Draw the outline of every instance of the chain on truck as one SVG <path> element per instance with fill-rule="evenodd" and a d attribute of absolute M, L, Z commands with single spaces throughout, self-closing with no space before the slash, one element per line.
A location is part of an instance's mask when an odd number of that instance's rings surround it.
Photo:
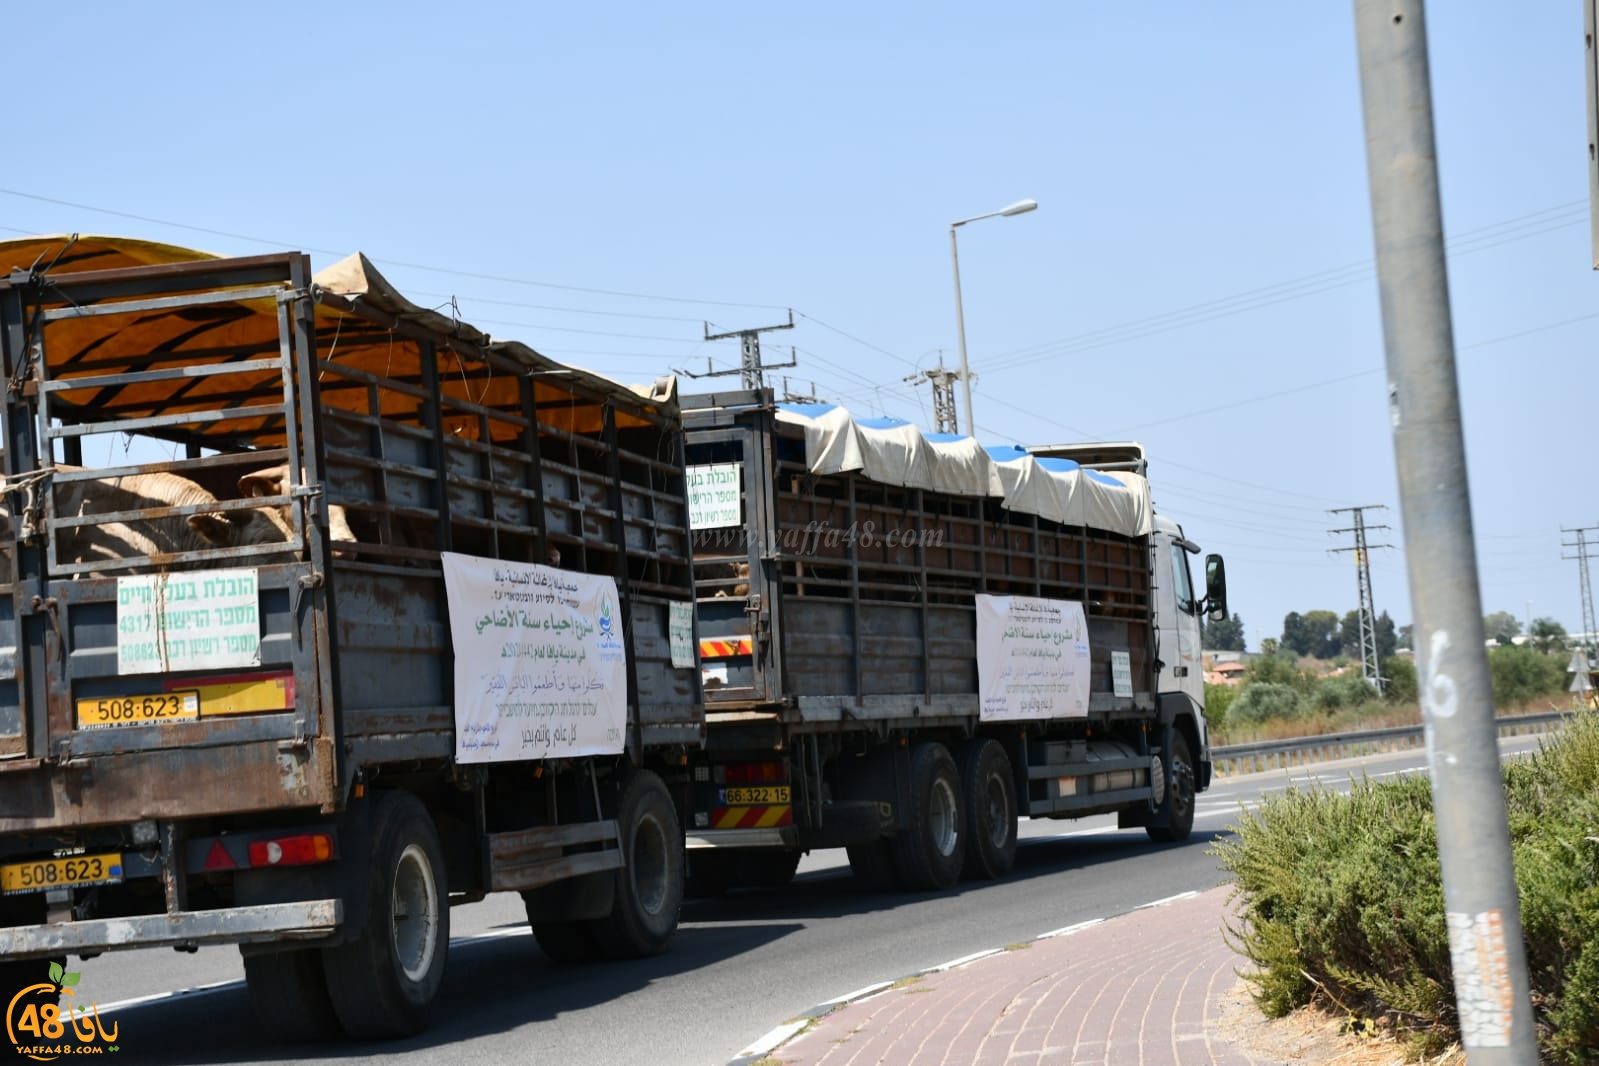
<path fill-rule="evenodd" d="M 359 253 L 315 275 L 299 252 L 227 260 L 140 240 L 63 237 L 0 242 L 0 338 L 6 522 L 0 549 L 0 986 L 42 981 L 51 960 L 124 949 L 239 943 L 252 1003 L 278 1037 L 393 1037 L 419 1031 L 442 981 L 452 907 L 497 891 L 521 892 L 538 944 L 557 960 L 645 955 L 663 949 L 679 921 L 689 783 L 686 758 L 703 743 L 681 427 L 673 383 L 632 390 L 409 303 Z"/>
<path fill-rule="evenodd" d="M 1060 819 L 1110 813 L 1158 841 L 1186 840 L 1193 823 L 1195 794 L 1209 785 L 1211 764 L 1203 711 L 1199 617 L 1226 617 L 1222 558 L 1209 555 L 1204 598 L 1193 591 L 1187 556 L 1198 551 L 1176 524 L 1153 512 L 1141 447 L 1135 444 L 986 449 L 970 438 L 926 435 L 898 420 L 853 420 L 842 407 L 775 405 L 768 390 L 687 397 L 685 411 L 701 660 L 708 711 L 706 748 L 694 758 L 694 802 L 689 827 L 689 891 L 712 896 L 734 886 L 785 884 L 805 850 L 845 847 L 856 878 L 877 889 L 941 890 L 963 877 L 998 878 L 1014 864 L 1018 816 Z"/>

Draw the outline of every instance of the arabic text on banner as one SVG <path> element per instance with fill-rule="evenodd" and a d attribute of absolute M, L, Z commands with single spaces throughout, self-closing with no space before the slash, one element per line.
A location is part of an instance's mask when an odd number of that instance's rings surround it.
<path fill-rule="evenodd" d="M 978 595 L 976 599 L 980 718 L 985 721 L 1024 720 L 1087 716 L 1090 690 L 1090 651 L 1082 603 L 1041 598 Z"/>
<path fill-rule="evenodd" d="M 455 744 L 457 761 L 472 763 L 618 753 L 624 750 L 627 719 L 626 663 L 618 596 L 614 579 L 531 564 L 442 553 L 455 658 Z"/>

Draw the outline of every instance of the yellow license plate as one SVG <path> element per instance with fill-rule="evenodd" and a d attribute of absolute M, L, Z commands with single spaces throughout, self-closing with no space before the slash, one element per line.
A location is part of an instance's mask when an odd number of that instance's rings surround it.
<path fill-rule="evenodd" d="M 99 698 L 79 699 L 76 704 L 78 729 L 86 729 L 128 726 L 198 719 L 200 715 L 200 696 L 198 690 L 179 690 L 171 692 Z"/>
<path fill-rule="evenodd" d="M 786 786 L 762 786 L 760 787 L 732 787 L 724 790 L 724 806 L 746 806 L 790 803 L 790 788 Z"/>
<path fill-rule="evenodd" d="M 0 894 L 15 894 L 39 891 L 55 888 L 120 883 L 123 879 L 122 854 L 99 854 L 0 865 Z"/>

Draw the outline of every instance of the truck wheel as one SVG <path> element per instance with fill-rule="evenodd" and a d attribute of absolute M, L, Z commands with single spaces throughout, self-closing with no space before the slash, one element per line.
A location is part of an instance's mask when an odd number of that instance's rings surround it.
<path fill-rule="evenodd" d="M 1164 761 L 1166 776 L 1166 826 L 1148 826 L 1145 830 L 1151 839 L 1158 842 L 1183 842 L 1190 836 L 1195 814 L 1195 771 L 1192 757 L 1187 741 L 1181 734 L 1173 731 L 1171 748 Z"/>
<path fill-rule="evenodd" d="M 663 951 L 677 927 L 684 889 L 684 837 L 668 790 L 657 774 L 646 770 L 637 772 L 627 784 L 618 805 L 617 817 L 625 866 L 616 872 L 616 903 L 610 916 L 593 923 L 594 938 L 606 956 L 619 959 L 640 957 Z"/>
<path fill-rule="evenodd" d="M 319 949 L 295 949 L 271 954 L 245 956 L 243 961 L 249 999 L 259 1021 L 272 1039 L 287 1043 L 303 1043 L 330 1040 L 339 1036 L 342 1031 L 330 997 Z"/>
<path fill-rule="evenodd" d="M 328 989 L 339 1021 L 351 1036 L 363 1039 L 387 1039 L 413 1035 L 425 1027 L 445 969 L 450 921 L 442 851 L 434 823 L 422 803 L 410 793 L 390 790 L 375 799 L 371 817 L 373 847 L 368 885 L 368 917 L 366 926 L 352 942 L 323 950 L 323 960 Z"/>
<path fill-rule="evenodd" d="M 903 887 L 913 890 L 942 890 L 958 882 L 964 862 L 965 842 L 964 820 L 957 769 L 947 749 L 939 742 L 923 742 L 912 748 L 909 780 L 908 827 L 890 839 L 896 868 Z"/>
<path fill-rule="evenodd" d="M 1014 865 L 1017 843 L 1018 807 L 1011 762 L 1003 746 L 991 739 L 977 739 L 962 747 L 960 763 L 960 777 L 966 813 L 966 839 L 964 874 L 974 879 L 996 879 L 1008 873 Z"/>
<path fill-rule="evenodd" d="M 593 921 L 574 920 L 561 922 L 530 922 L 535 939 L 541 950 L 554 962 L 564 964 L 577 964 L 595 961 L 599 954 L 599 948 L 595 941 L 592 929 Z"/>

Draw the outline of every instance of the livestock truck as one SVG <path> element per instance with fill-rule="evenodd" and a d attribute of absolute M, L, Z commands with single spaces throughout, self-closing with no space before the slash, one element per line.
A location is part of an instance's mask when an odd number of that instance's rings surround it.
<path fill-rule="evenodd" d="M 49 962 L 121 949 L 239 944 L 252 1003 L 276 1036 L 389 1038 L 421 1029 L 444 973 L 452 907 L 498 891 L 521 892 L 537 942 L 556 959 L 635 956 L 662 950 L 676 928 L 682 891 L 688 755 L 703 743 L 703 704 L 693 658 L 692 581 L 680 420 L 671 381 L 636 390 L 569 367 L 408 302 L 359 253 L 315 275 L 299 252 L 230 259 L 133 239 L 58 237 L 0 242 L 0 342 L 8 578 L 0 604 L 0 1007 L 58 997 Z M 276 539 L 238 535 L 265 512 L 281 518 Z"/>
<path fill-rule="evenodd" d="M 1203 711 L 1200 618 L 1226 614 L 1222 558 L 1209 555 L 1203 595 L 1193 588 L 1187 556 L 1198 551 L 1176 524 L 1154 513 L 1139 445 L 1044 449 L 985 449 L 970 438 L 927 434 L 896 420 L 856 420 L 840 407 L 775 405 L 769 391 L 744 391 L 684 399 L 699 638 L 708 727 L 705 749 L 693 757 L 693 806 L 688 826 L 690 891 L 714 895 L 732 886 L 784 884 L 809 849 L 845 847 L 856 879 L 878 889 L 937 890 L 963 877 L 998 878 L 1014 864 L 1018 817 L 1068 819 L 1114 812 L 1121 827 L 1142 827 L 1156 841 L 1181 841 L 1192 831 L 1195 794 L 1209 786 L 1211 762 Z"/>

